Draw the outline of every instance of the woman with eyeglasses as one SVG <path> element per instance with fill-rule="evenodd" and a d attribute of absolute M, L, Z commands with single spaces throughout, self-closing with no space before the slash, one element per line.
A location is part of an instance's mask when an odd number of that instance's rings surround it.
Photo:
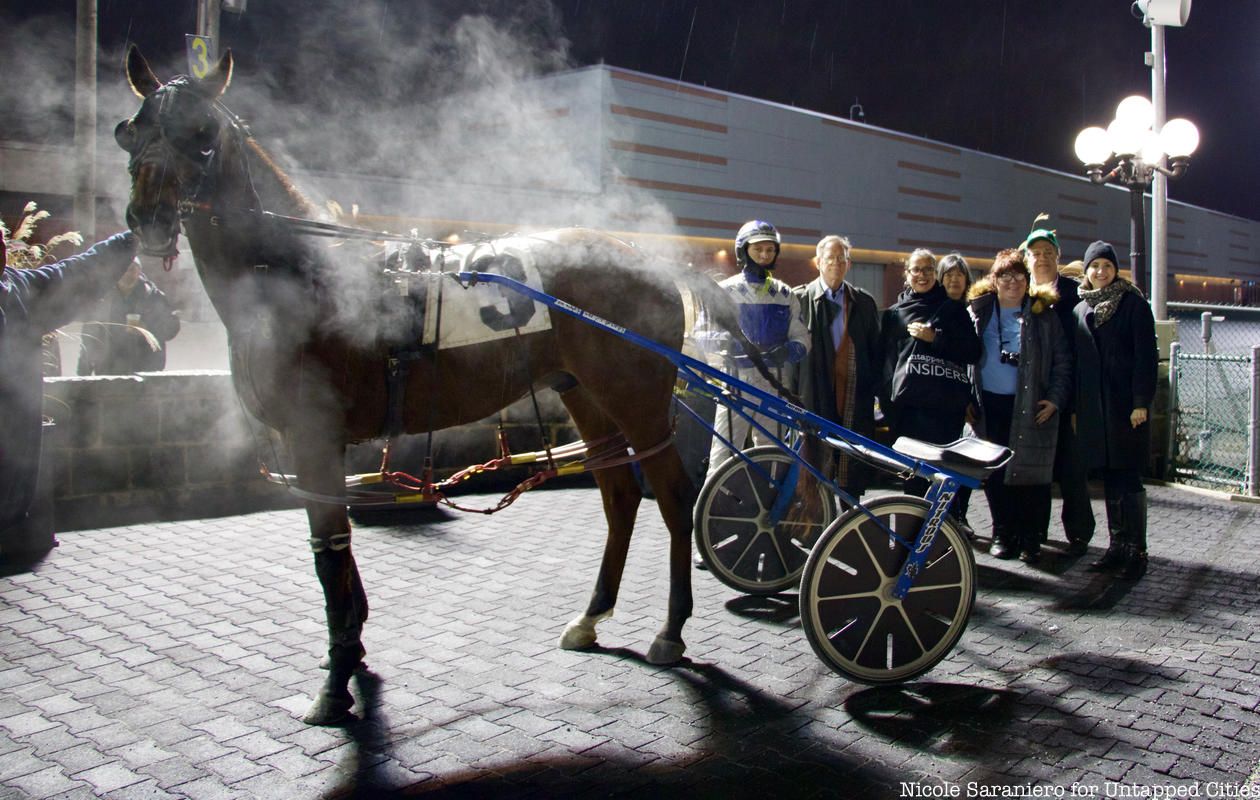
<path fill-rule="evenodd" d="M 937 444 L 945 444 L 956 440 L 963 426 L 966 409 L 971 397 L 971 384 L 967 366 L 976 362 L 980 354 L 980 346 L 964 305 L 960 300 L 951 298 L 937 276 L 936 258 L 930 250 L 917 249 L 909 256 L 905 274 L 906 286 L 894 304 L 884 312 L 881 327 L 881 345 L 885 360 L 881 407 L 894 437 L 905 436 Z M 904 485 L 906 493 L 921 496 L 927 493 L 928 481 L 912 477 Z M 957 519 L 956 500 L 953 508 Z"/>
<path fill-rule="evenodd" d="M 1118 258 L 1112 245 L 1098 240 L 1089 246 L 1084 256 L 1085 271 L 1080 290 L 1081 302 L 1075 307 L 1078 371 L 1076 404 L 1078 439 L 1095 445 L 1090 450 L 1102 468 L 1110 543 L 1104 555 L 1088 567 L 1092 571 L 1117 571 L 1121 579 L 1136 580 L 1144 576 L 1147 566 L 1147 497 L 1140 477 L 1151 452 L 1149 413 L 1156 386 L 1158 359 L 1153 314 L 1138 288 L 1118 274 Z"/>
<path fill-rule="evenodd" d="M 972 375 L 982 403 L 978 431 L 988 440 L 1011 448 L 1014 454 L 1005 467 L 989 477 L 984 488 L 993 522 L 993 537 L 989 553 L 998 559 L 1011 559 L 1017 554 L 1026 564 L 1039 562 L 1042 533 L 1048 530 L 1051 505 L 1051 482 L 1058 431 L 1057 409 L 1065 407 L 1072 390 L 1072 363 L 1065 332 L 1051 307 L 1058 297 L 1053 287 L 1040 285 L 1030 290 L 1030 272 L 1021 250 L 1007 249 L 998 253 L 987 276 L 969 290 L 971 317 L 981 344 L 981 357 Z"/>

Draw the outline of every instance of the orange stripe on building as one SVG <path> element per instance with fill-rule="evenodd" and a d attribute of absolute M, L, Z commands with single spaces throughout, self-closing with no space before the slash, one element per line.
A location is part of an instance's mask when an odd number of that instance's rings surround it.
<path fill-rule="evenodd" d="M 1229 234 L 1246 238 L 1251 238 L 1249 233 L 1242 231 L 1230 229 Z"/>
<path fill-rule="evenodd" d="M 1207 254 L 1205 253 L 1172 249 L 1167 250 L 1170 255 L 1175 255 L 1188 256 L 1198 258 L 1207 258 Z"/>
<path fill-rule="evenodd" d="M 683 217 L 678 217 L 674 221 L 681 226 L 686 227 L 732 231 L 737 231 L 743 223 Z M 820 230 L 814 229 L 790 227 L 786 226 L 776 226 L 778 231 L 783 234 L 817 237 L 821 238 L 822 234 Z"/>
<path fill-rule="evenodd" d="M 957 179 L 961 178 L 961 172 L 912 162 L 899 160 L 897 163 L 898 167 L 941 176 Z"/>
<path fill-rule="evenodd" d="M 1060 212 L 1059 219 L 1067 221 L 1078 222 L 1078 223 L 1096 225 L 1098 224 L 1098 220 L 1094 218 L 1082 217 Z"/>
<path fill-rule="evenodd" d="M 1184 224 L 1185 220 L 1181 218 L 1170 215 L 1167 216 L 1168 221 L 1173 223 Z"/>
<path fill-rule="evenodd" d="M 985 223 L 916 214 L 900 211 L 897 215 L 898 219 L 936 224 L 1004 233 L 1014 233 L 1013 227 Z"/>
<path fill-rule="evenodd" d="M 725 125 L 642 109 L 634 107 L 611 104 L 610 109 L 611 113 L 623 116 L 710 131 L 724 134 L 729 130 Z"/>
<path fill-rule="evenodd" d="M 1231 257 L 1230 256 L 1229 261 L 1233 263 L 1239 263 L 1251 265 L 1260 266 L 1260 260 L 1246 259 Z"/>
<path fill-rule="evenodd" d="M 681 150 L 620 140 L 610 140 L 609 145 L 614 149 L 637 153 L 725 166 L 728 162 L 725 157 L 690 151 Z"/>
<path fill-rule="evenodd" d="M 1228 247 L 1231 249 L 1246 251 L 1250 250 L 1250 246 L 1246 245 L 1231 243 L 1229 243 Z"/>
<path fill-rule="evenodd" d="M 1058 198 L 1071 202 L 1091 206 L 1096 206 L 1098 205 L 1097 201 L 1087 198 L 1083 198 L 1078 196 L 1059 193 Z"/>
<path fill-rule="evenodd" d="M 707 196 L 746 200 L 792 206 L 821 209 L 821 201 L 786 197 L 700 186 L 621 176 L 617 176 L 616 182 L 643 188 L 677 192 Z"/>
<path fill-rule="evenodd" d="M 961 201 L 961 197 L 957 195 L 947 194 L 909 187 L 899 186 L 897 193 L 957 203 Z"/>
<path fill-rule="evenodd" d="M 884 138 L 954 155 L 960 155 L 962 151 L 958 148 L 919 139 L 882 130 L 874 129 L 863 126 L 843 123 L 837 120 L 824 118 L 820 121 L 826 125 L 842 128 L 854 132 Z"/>
<path fill-rule="evenodd" d="M 981 245 L 934 241 L 929 241 L 905 238 L 898 238 L 898 244 L 913 248 L 918 247 L 928 247 L 943 250 L 965 251 L 977 254 L 986 254 L 996 252 L 994 247 L 990 245 Z"/>
<path fill-rule="evenodd" d="M 726 95 L 692 86 L 687 84 L 627 73 L 623 73 L 611 68 L 610 73 L 613 79 L 666 89 L 680 93 L 701 97 L 725 103 L 729 100 Z"/>

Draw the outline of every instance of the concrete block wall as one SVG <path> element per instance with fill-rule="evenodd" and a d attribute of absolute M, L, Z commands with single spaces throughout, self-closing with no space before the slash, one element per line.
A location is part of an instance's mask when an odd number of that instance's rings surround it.
<path fill-rule="evenodd" d="M 272 471 L 293 472 L 281 447 L 260 424 L 248 417 L 237 400 L 228 371 L 207 370 L 116 376 L 49 378 L 45 380 L 45 414 L 57 424 L 46 436 L 42 458 L 50 460 L 56 530 L 94 528 L 154 521 L 221 516 L 300 505 L 283 487 L 269 483 L 259 472 L 260 457 Z M 541 448 L 533 406 L 527 398 L 488 419 L 435 434 L 433 452 L 437 474 L 442 477 L 473 463 L 483 463 L 498 455 L 496 429 L 502 423 L 516 452 Z M 544 425 L 554 445 L 579 438 L 555 392 L 545 390 L 538 394 Z M 404 436 L 393 448 L 393 468 L 419 474 L 428 437 Z M 368 472 L 379 468 L 381 441 L 352 445 L 347 454 L 347 472 Z M 524 478 L 525 472 L 513 472 L 467 483 L 469 491 L 495 488 Z"/>

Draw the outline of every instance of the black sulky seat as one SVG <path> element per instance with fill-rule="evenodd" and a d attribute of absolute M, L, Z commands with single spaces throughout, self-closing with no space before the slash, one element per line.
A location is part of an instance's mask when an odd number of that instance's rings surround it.
<path fill-rule="evenodd" d="M 1013 454 L 1009 448 L 974 437 L 965 437 L 944 445 L 934 444 L 908 437 L 899 437 L 893 444 L 892 449 L 900 454 L 982 480 L 1005 464 Z"/>

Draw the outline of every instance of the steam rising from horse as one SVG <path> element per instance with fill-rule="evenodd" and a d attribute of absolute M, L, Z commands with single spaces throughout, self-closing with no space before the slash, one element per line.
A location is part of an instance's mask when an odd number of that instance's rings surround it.
<path fill-rule="evenodd" d="M 398 320 L 346 302 L 351 295 L 372 298 L 374 275 L 361 263 L 335 263 L 329 250 L 290 230 L 266 222 L 257 210 L 309 218 L 315 211 L 218 99 L 231 81 L 231 52 L 202 80 L 180 76 L 163 85 L 134 46 L 125 61 L 128 83 L 143 101 L 137 114 L 117 126 L 116 139 L 130 155 L 131 193 L 126 219 L 150 253 L 172 255 L 181 220 L 201 279 L 228 332 L 234 385 L 250 413 L 283 436 L 305 497 L 336 498 L 344 494 L 344 450 L 348 443 L 380 436 L 387 412 L 387 353 L 400 334 Z M 417 433 L 477 421 L 523 397 L 531 385 L 565 385 L 560 397 L 587 442 L 619 432 L 637 452 L 648 451 L 671 437 L 670 408 L 676 368 L 641 348 L 557 313 L 550 331 L 442 351 L 439 359 L 427 354 L 412 369 L 405 388 L 404 430 Z M 548 293 L 678 350 L 684 327 L 683 303 L 673 282 L 648 269 L 634 249 L 602 234 L 571 230 L 541 235 L 533 254 Z M 369 607 L 351 548 L 351 528 L 343 502 L 306 501 L 315 569 L 325 595 L 330 672 L 305 720 L 326 725 L 346 718 L 353 703 L 347 683 L 365 654 L 360 638 Z M 649 648 L 648 660 L 659 665 L 678 661 L 684 650 L 682 629 L 692 610 L 690 547 L 692 487 L 672 443 L 641 463 L 670 534 L 670 591 L 665 622 Z M 641 493 L 628 465 L 596 472 L 609 529 L 601 566 L 586 612 L 568 625 L 559 643 L 566 648 L 587 647 L 596 641 L 595 624 L 614 609 Z M 712 296 L 714 314 L 738 331 L 720 292 Z"/>

